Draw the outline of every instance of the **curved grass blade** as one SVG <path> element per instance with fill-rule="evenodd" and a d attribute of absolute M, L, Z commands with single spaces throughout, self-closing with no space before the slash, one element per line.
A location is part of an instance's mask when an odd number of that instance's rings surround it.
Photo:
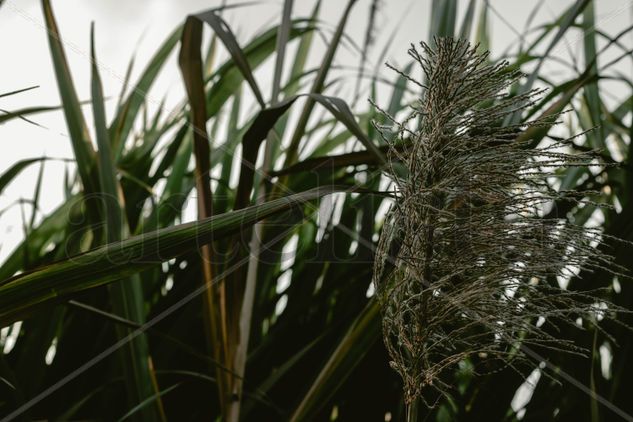
<path fill-rule="evenodd" d="M 269 132 L 275 125 L 278 120 L 294 103 L 298 99 L 298 95 L 275 105 L 260 111 L 253 122 L 250 127 L 244 135 L 242 142 L 242 161 L 239 180 L 234 207 L 235 210 L 243 208 L 250 202 L 251 191 L 254 184 L 255 168 L 258 152 L 262 143 L 266 138 Z"/>
<path fill-rule="evenodd" d="M 235 37 L 227 23 L 217 14 L 215 10 L 210 10 L 188 17 L 188 19 L 193 18 L 197 19 L 201 22 L 207 23 L 222 42 L 227 49 L 233 60 L 251 88 L 260 106 L 264 108 L 265 102 L 255 79 L 248 61 L 244 52 L 239 45 Z"/>
<path fill-rule="evenodd" d="M 376 158 L 375 155 L 367 151 L 356 151 L 354 152 L 328 156 L 310 158 L 299 162 L 287 168 L 281 169 L 278 171 L 271 172 L 270 176 L 279 176 L 304 172 L 326 170 L 350 166 L 368 165 L 373 166 L 381 164 Z M 383 154 L 388 152 L 388 147 L 380 147 Z"/>
<path fill-rule="evenodd" d="M 29 107 L 21 109 L 14 111 L 6 111 L 2 110 L 3 115 L 0 115 L 0 124 L 6 123 L 6 122 L 17 118 L 25 120 L 31 123 L 38 124 L 23 116 L 45 112 L 56 111 L 63 108 L 62 104 L 58 106 L 43 106 Z"/>
<path fill-rule="evenodd" d="M 15 163 L 0 176 L 0 195 L 9 183 L 23 171 L 31 165 L 36 163 L 50 160 L 69 161 L 75 161 L 73 160 L 58 159 L 49 157 L 41 157 L 35 158 L 21 160 Z"/>
<path fill-rule="evenodd" d="M 289 210 L 326 195 L 349 189 L 344 186 L 331 186 L 313 189 L 274 200 L 258 205 L 196 221 L 158 230 L 108 244 L 38 269 L 26 272 L 0 282 L 0 324 L 7 325 L 30 312 L 37 306 L 62 301 L 75 293 L 116 281 L 197 248 L 213 240 L 233 233 L 267 217 Z"/>
<path fill-rule="evenodd" d="M 386 163 L 385 157 L 381 150 L 372 142 L 362 130 L 358 124 L 352 112 L 344 101 L 337 97 L 327 96 L 313 93 L 308 95 L 323 106 L 338 120 L 345 125 L 350 132 L 362 143 L 369 152 L 373 154 L 378 161 L 383 164 Z"/>
<path fill-rule="evenodd" d="M 101 81 L 96 60 L 96 54 L 94 46 L 94 22 L 91 27 L 91 83 L 92 105 L 98 151 L 97 157 L 98 159 L 99 179 L 102 193 L 104 197 L 104 214 L 106 218 L 106 243 L 119 240 L 123 229 L 122 213 L 118 200 L 119 193 L 118 183 L 116 179 L 116 170 L 113 163 L 109 135 L 107 130 L 105 112 L 105 107 Z"/>
<path fill-rule="evenodd" d="M 243 74 L 233 59 L 230 59 L 213 74 L 210 79 L 213 83 L 210 89 L 207 90 L 207 108 L 208 118 L 217 114 L 224 103 L 235 93 L 237 89 L 245 79 Z M 247 59 L 252 69 L 254 69 L 261 65 L 275 50 L 276 42 L 277 27 L 273 27 L 255 38 L 255 39 L 243 48 L 243 52 Z M 294 20 L 290 31 L 289 40 L 292 40 L 303 35 L 308 36 L 313 33 L 314 29 L 310 20 L 300 19 Z"/>
<path fill-rule="evenodd" d="M 75 197 L 68 200 L 59 207 L 40 222 L 13 251 L 0 267 L 0 279 L 7 279 L 23 268 L 26 256 L 31 256 L 30 251 L 40 251 L 47 243 L 57 241 L 56 237 L 65 230 L 70 219 L 77 218 L 78 202 L 78 198 Z"/>
<path fill-rule="evenodd" d="M 359 315 L 342 339 L 323 367 L 316 379 L 292 415 L 290 421 L 300 421 L 308 419 L 318 411 L 322 406 L 326 405 L 331 397 L 345 380 L 367 352 L 372 344 L 379 339 L 381 334 L 380 323 L 380 311 L 377 302 L 372 300 Z"/>
<path fill-rule="evenodd" d="M 250 201 L 250 194 L 255 181 L 255 167 L 261 143 L 265 140 L 277 121 L 291 106 L 297 100 L 296 96 L 269 108 L 260 111 L 252 124 L 245 134 L 242 143 L 242 161 L 239 180 L 234 209 L 243 209 Z M 250 329 L 244 328 L 250 325 L 250 312 L 246 312 L 249 322 L 244 322 L 242 312 L 245 298 L 249 298 L 248 307 L 252 308 L 254 288 L 253 284 L 247 293 L 247 278 L 251 261 L 249 258 L 249 265 L 245 267 L 240 267 L 228 279 L 232 280 L 227 288 L 227 296 L 232 311 L 229 315 L 231 334 L 232 363 L 237 365 L 234 369 L 242 375 L 245 367 L 248 340 Z M 247 247 L 241 245 L 237 239 L 233 242 L 236 252 L 231 262 L 235 264 L 249 254 L 253 254 L 252 244 Z M 229 410 L 229 420 L 238 421 L 241 400 L 231 402 Z M 232 379 L 232 395 L 241 397 L 242 381 L 238 379 Z"/>
<path fill-rule="evenodd" d="M 202 26 L 199 19 L 189 16 L 184 26 L 179 57 L 179 63 L 186 89 L 192 115 L 194 146 L 194 153 L 196 161 L 196 184 L 198 191 L 198 211 L 201 218 L 212 216 L 212 199 L 209 185 L 210 169 L 210 151 L 209 140 L 206 130 L 206 124 L 207 116 L 202 68 L 202 59 L 200 49 L 202 38 Z"/>
<path fill-rule="evenodd" d="M 133 71 L 136 58 L 136 52 L 134 52 L 128 64 L 119 95 L 117 101 L 116 110 L 120 110 L 125 100 L 125 95 L 128 89 L 131 77 L 132 71 Z"/>
<path fill-rule="evenodd" d="M 183 383 L 179 383 L 171 386 L 161 391 L 156 393 L 151 397 L 149 397 L 140 403 L 119 419 L 119 422 L 127 420 L 133 416 L 137 413 L 141 412 L 148 406 L 152 404 L 155 400 L 159 400 L 162 396 L 170 392 L 179 387 Z"/>
<path fill-rule="evenodd" d="M 320 94 L 323 90 L 328 73 L 332 66 L 332 63 L 343 34 L 350 13 L 357 0 L 349 0 L 328 48 L 313 84 L 310 93 L 313 94 Z M 311 97 L 306 100 L 303 110 L 300 115 L 294 132 L 287 150 L 284 165 L 286 167 L 297 161 L 299 148 L 301 140 L 305 134 L 308 122 L 317 101 Z"/>

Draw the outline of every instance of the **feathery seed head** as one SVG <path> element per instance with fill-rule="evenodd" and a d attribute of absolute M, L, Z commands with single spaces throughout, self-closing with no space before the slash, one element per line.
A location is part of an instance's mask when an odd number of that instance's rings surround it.
<path fill-rule="evenodd" d="M 433 47 L 421 42 L 421 51 L 413 46 L 408 53 L 423 68 L 424 85 L 399 71 L 404 77 L 422 87 L 423 94 L 409 116 L 401 122 L 385 114 L 398 136 L 396 140 L 386 134 L 386 128 L 376 126 L 390 146 L 390 175 L 396 187 L 396 201 L 388 215 L 379 241 L 374 272 L 376 291 L 382 308 L 384 341 L 392 360 L 391 365 L 402 376 L 407 403 L 417 398 L 429 399 L 428 389 L 444 393 L 451 389 L 444 375 L 460 361 L 470 359 L 478 372 L 492 369 L 495 362 L 513 366 L 525 358 L 522 347 L 546 347 L 581 353 L 574 345 L 551 334 L 555 324 L 573 323 L 578 315 L 592 314 L 595 293 L 570 292 L 559 287 L 555 278 L 568 276 L 571 268 L 613 268 L 610 258 L 595 247 L 605 239 L 599 230 L 571 225 L 563 218 L 541 218 L 544 207 L 561 200 L 583 202 L 587 192 L 578 195 L 556 191 L 548 181 L 563 167 L 598 165 L 592 152 L 571 153 L 569 139 L 535 147 L 525 134 L 528 130 L 553 124 L 558 116 L 517 123 L 514 118 L 531 105 L 542 92 L 537 90 L 511 95 L 510 89 L 523 75 L 505 62 L 489 64 L 487 54 L 480 54 L 466 42 L 449 39 L 435 39 Z M 398 160 L 406 169 L 405 174 L 394 166 Z M 545 318 L 546 324 L 536 324 L 539 318 Z"/>

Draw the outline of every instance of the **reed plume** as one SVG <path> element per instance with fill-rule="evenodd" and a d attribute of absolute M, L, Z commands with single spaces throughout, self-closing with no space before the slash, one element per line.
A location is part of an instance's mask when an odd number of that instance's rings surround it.
<path fill-rule="evenodd" d="M 373 279 L 382 310 L 384 341 L 391 358 L 391 365 L 403 378 L 406 403 L 422 398 L 431 406 L 436 394 L 450 391 L 452 381 L 447 377 L 460 361 L 470 360 L 476 373 L 499 368 L 498 364 L 516 366 L 525 359 L 524 348 L 552 348 L 580 354 L 583 350 L 556 335 L 556 327 L 574 323 L 579 316 L 596 318 L 596 292 L 573 292 L 560 287 L 557 280 L 570 277 L 572 270 L 614 269 L 611 258 L 598 247 L 607 239 L 599 230 L 571 224 L 564 218 L 542 218 L 556 201 L 573 201 L 581 206 L 589 202 L 589 192 L 565 192 L 555 189 L 563 167 L 603 166 L 595 152 L 574 152 L 572 139 L 546 141 L 535 147 L 526 131 L 552 125 L 560 116 L 541 118 L 524 123 L 513 122 L 543 94 L 539 89 L 512 95 L 511 88 L 524 76 L 505 62 L 490 64 L 487 53 L 480 54 L 465 41 L 435 39 L 432 47 L 422 42 L 420 50 L 413 45 L 408 53 L 422 69 L 424 84 L 407 74 L 397 72 L 422 88 L 422 94 L 408 116 L 400 121 L 381 110 L 389 125 L 375 125 L 390 146 L 388 174 L 394 182 L 396 199 L 386 218 L 378 246 Z M 607 313 L 616 310 L 610 304 Z"/>

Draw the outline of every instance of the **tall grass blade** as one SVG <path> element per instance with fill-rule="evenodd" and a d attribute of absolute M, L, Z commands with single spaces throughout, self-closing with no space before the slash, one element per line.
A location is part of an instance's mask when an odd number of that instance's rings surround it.
<path fill-rule="evenodd" d="M 433 0 L 431 7 L 431 16 L 432 16 L 429 38 L 430 40 L 433 36 L 446 37 L 453 37 L 455 33 L 457 9 L 457 0 Z"/>
<path fill-rule="evenodd" d="M 488 1 L 484 1 L 481 7 L 480 13 L 476 30 L 475 42 L 478 46 L 480 52 L 490 51 L 490 45 L 489 22 L 488 15 L 489 5 Z"/>
<path fill-rule="evenodd" d="M 591 127 L 596 127 L 596 130 L 591 132 L 589 135 L 592 147 L 602 149 L 605 147 L 605 129 L 602 124 L 602 100 L 601 102 L 598 86 L 598 81 L 584 85 L 583 92 L 591 121 Z M 591 72 L 599 78 L 597 59 L 596 39 L 595 24 L 595 2 L 591 1 L 583 11 L 583 24 L 584 28 L 583 45 L 584 56 L 586 64 L 590 64 Z"/>
<path fill-rule="evenodd" d="M 128 233 L 120 200 L 119 185 L 113 160 L 110 141 L 106 121 L 104 98 L 94 45 L 94 23 L 91 28 L 91 83 L 92 105 L 98 150 L 99 177 L 101 188 L 101 197 L 105 219 L 105 244 L 118 241 Z M 154 392 L 149 365 L 149 355 L 147 337 L 140 335 L 122 347 L 119 353 L 124 375 L 130 379 L 126 386 L 130 406 L 134 406 L 145 401 Z M 143 295 L 139 277 L 134 275 L 109 286 L 112 308 L 115 314 L 140 324 L 145 321 Z M 142 407 L 142 420 L 157 420 L 157 415 L 155 406 Z M 117 337 L 122 339 L 129 335 L 132 331 L 117 325 Z"/>
<path fill-rule="evenodd" d="M 547 46 L 545 50 L 539 57 L 535 68 L 531 70 L 525 83 L 521 85 L 518 93 L 521 94 L 531 90 L 539 75 L 544 62 L 549 56 L 556 46 L 562 39 L 567 30 L 573 26 L 576 18 L 582 13 L 591 0 L 576 0 L 573 6 L 566 10 L 564 14 L 559 19 L 559 23 L 557 32 Z M 517 123 L 521 117 L 519 113 L 514 113 L 513 115 L 507 118 L 504 122 L 505 125 Z"/>
<path fill-rule="evenodd" d="M 324 87 L 327 76 L 332 66 L 332 63 L 344 31 L 350 13 L 357 0 L 349 0 L 330 43 L 314 81 L 310 93 L 313 94 L 320 94 Z M 286 152 L 286 157 L 284 163 L 284 167 L 294 164 L 297 160 L 299 147 L 301 140 L 305 134 L 308 121 L 316 103 L 315 98 L 308 98 L 301 113 L 289 145 Z"/>
<path fill-rule="evenodd" d="M 250 256 L 245 277 L 237 328 L 237 343 L 233 360 L 233 368 L 242 378 L 234 377 L 232 394 L 238 399 L 232 402 L 230 410 L 230 420 L 239 421 L 242 402 L 242 389 L 250 337 L 251 323 L 255 298 L 258 266 L 263 228 L 262 223 L 257 223 L 253 229 L 249 250 Z M 266 123 L 267 129 L 260 128 L 255 124 L 259 118 L 265 119 L 263 110 L 258 116 L 244 136 L 242 153 L 243 161 L 250 158 L 251 168 L 247 170 L 243 165 L 240 172 L 240 181 L 236 198 L 236 203 L 244 199 L 240 198 L 247 195 L 245 185 L 254 183 L 254 173 L 250 170 L 255 168 L 257 150 L 260 144 L 255 140 L 266 131 L 266 139 L 264 149 L 264 158 L 261 170 L 265 176 L 270 169 L 274 158 L 275 141 L 280 142 L 280 135 L 274 133 L 273 129 L 279 118 L 285 113 L 284 106 L 281 106 L 280 114 L 271 115 L 272 124 Z M 281 88 L 281 79 L 283 71 L 287 45 L 290 35 L 293 0 L 285 0 L 276 42 L 276 57 L 270 103 L 272 107 L 278 107 L 278 99 Z M 266 186 L 262 176 L 262 182 L 259 187 L 256 202 L 257 206 L 266 200 Z M 295 100 L 290 100 L 286 109 L 290 107 Z M 245 172 L 247 176 L 243 179 Z"/>
<path fill-rule="evenodd" d="M 254 181 L 255 171 L 255 166 L 259 150 L 262 143 L 267 137 L 269 132 L 275 125 L 277 121 L 294 103 L 299 98 L 295 96 L 275 105 L 260 111 L 242 139 L 242 160 L 239 183 L 237 188 L 235 201 L 233 209 L 239 209 L 243 208 L 249 204 Z"/>
<path fill-rule="evenodd" d="M 195 183 L 197 194 L 198 219 L 208 218 L 213 215 L 213 205 L 210 184 L 210 160 L 211 152 L 206 128 L 207 114 L 203 75 L 203 65 L 201 53 L 202 29 L 202 21 L 196 17 L 190 15 L 186 21 L 184 27 L 179 58 L 180 67 L 185 84 L 192 117 L 195 165 Z M 202 245 L 201 250 L 201 263 L 203 271 L 203 283 L 206 287 L 203 297 L 205 332 L 208 348 L 212 353 L 214 359 L 229 368 L 228 341 L 225 292 L 224 282 L 220 282 L 219 286 L 214 286 L 213 262 L 212 249 L 209 245 Z M 231 381 L 226 372 L 216 368 L 216 374 L 218 381 L 218 392 L 223 415 L 227 414 L 228 399 L 231 386 Z"/>
<path fill-rule="evenodd" d="M 469 40 L 472 30 L 475 11 L 477 3 L 476 0 L 470 0 L 466 12 L 462 21 L 459 38 Z"/>
<path fill-rule="evenodd" d="M 60 35 L 49 0 L 42 0 L 42 4 L 47 31 L 49 44 L 59 91 L 62 103 L 67 125 L 75 156 L 79 173 L 87 195 L 99 192 L 99 187 L 96 175 L 96 157 L 76 92 L 73 83 Z M 98 213 L 94 215 L 98 222 Z"/>
<path fill-rule="evenodd" d="M 123 82 L 121 88 L 120 93 L 117 100 L 116 110 L 121 110 L 122 107 L 125 100 L 125 96 L 128 90 L 129 84 L 131 79 L 132 71 L 133 71 L 136 57 L 135 53 L 130 60 L 126 69 Z"/>
<path fill-rule="evenodd" d="M 220 182 L 215 192 L 216 207 L 219 213 L 228 212 L 229 202 L 229 183 L 235 155 L 235 151 L 240 141 L 238 126 L 241 108 L 242 89 L 238 88 L 237 92 L 233 96 L 231 107 L 229 113 L 229 118 L 227 126 L 227 134 L 223 149 L 221 168 Z"/>
<path fill-rule="evenodd" d="M 215 82 L 207 91 L 207 109 L 208 117 L 216 115 L 222 106 L 236 91 L 245 79 L 244 74 L 232 58 L 220 66 L 210 79 Z M 266 31 L 247 44 L 242 50 L 250 66 L 253 70 L 261 65 L 271 54 L 275 52 L 276 42 L 276 37 L 278 28 L 274 27 Z M 314 31 L 314 27 L 310 26 L 308 21 L 299 19 L 293 21 L 289 39 L 293 39 L 302 36 L 308 36 Z"/>
<path fill-rule="evenodd" d="M 118 108 L 115 116 L 109 127 L 109 133 L 116 162 L 120 159 L 124 146 L 143 103 L 146 101 L 148 93 L 162 68 L 176 45 L 180 39 L 181 35 L 182 27 L 178 27 L 169 35 L 156 52 L 144 70 L 136 84 L 133 86 L 127 98 Z"/>

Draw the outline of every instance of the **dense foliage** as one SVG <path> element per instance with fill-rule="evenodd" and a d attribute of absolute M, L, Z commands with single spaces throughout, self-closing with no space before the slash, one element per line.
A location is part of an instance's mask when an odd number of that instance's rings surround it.
<path fill-rule="evenodd" d="M 404 420 L 405 412 L 401 379 L 388 363 L 390 359 L 381 340 L 380 312 L 371 287 L 374 252 L 390 200 L 388 179 L 383 176 L 388 146 L 371 123 L 384 124 L 386 117 L 370 106 L 335 97 L 337 83 L 357 84 L 374 98 L 387 87 L 388 95 L 375 100 L 390 116 L 403 117 L 422 90 L 403 75 L 385 77 L 366 71 L 340 80 L 334 65 L 352 9 L 363 5 L 350 0 L 334 31 L 324 31 L 329 43 L 315 69 L 306 64 L 323 23 L 319 21 L 320 0 L 309 17 L 292 18 L 292 1 L 285 0 L 281 21 L 241 46 L 222 17 L 222 7 L 189 17 L 163 41 L 137 81 L 127 81 L 113 116 L 107 117 L 94 47 L 92 51 L 91 103 L 82 109 L 65 56 L 65 47 L 49 0 L 42 0 L 49 45 L 77 172 L 65 180 L 66 199 L 56 210 L 26 228 L 25 238 L 0 267 L 0 313 L 3 352 L 0 356 L 0 414 L 20 419 L 238 420 Z M 629 91 L 633 80 L 617 70 L 630 53 L 621 41 L 631 27 L 614 36 L 595 30 L 595 3 L 590 0 L 578 0 L 551 23 L 533 28 L 509 53 L 493 52 L 490 61 L 503 59 L 528 74 L 511 87 L 522 93 L 540 85 L 551 89 L 516 117 L 514 124 L 568 112 L 565 128 L 552 132 L 550 124 L 530 126 L 520 137 L 530 147 L 592 129 L 570 145 L 579 153 L 598 148 L 604 162 L 624 161 L 621 166 L 561 169 L 552 186 L 561 191 L 576 190 L 583 202 L 556 201 L 544 217 L 564 217 L 577 226 L 602 216 L 604 233 L 633 241 L 633 174 L 629 167 L 632 96 L 621 101 L 608 98 L 603 85 L 607 80 Z M 628 316 L 601 322 L 607 332 L 582 319 L 556 333 L 589 352 L 584 357 L 547 349 L 532 364 L 533 395 L 518 408 L 512 406 L 517 390 L 529 390 L 522 375 L 510 367 L 474 376 L 472 361 L 465 357 L 448 377 L 456 387 L 433 408 L 418 410 L 424 420 L 633 420 L 630 396 L 633 365 L 628 357 L 633 339 L 625 325 L 633 322 Z M 471 39 L 488 48 L 488 2 L 432 1 L 430 35 Z M 632 310 L 633 290 L 629 282 L 595 267 L 565 280 L 568 290 L 578 292 L 604 288 L 605 301 Z M 148 93 L 170 55 L 177 52 L 187 96 L 175 110 L 149 107 Z M 582 38 L 584 64 L 571 63 L 569 80 L 557 81 L 544 71 L 551 60 L 566 63 L 557 52 L 570 32 Z M 0 191 L 28 166 L 43 165 L 41 157 L 16 163 L 0 175 Z M 631 271 L 631 245 L 617 242 L 609 250 L 618 264 Z M 253 71 L 274 61 L 270 96 L 265 95 Z M 19 118 L 33 118 L 50 108 L 36 106 L 0 115 L 0 123 Z M 188 198 L 197 198 L 197 221 L 183 224 L 182 212 Z M 370 46 L 372 20 L 366 41 L 360 42 L 362 63 Z M 203 27 L 210 28 L 209 48 L 202 54 Z M 83 112 L 93 112 L 94 127 L 88 129 Z M 220 49 L 228 53 L 226 61 L 215 63 Z M 457 6 L 466 8 L 458 23 Z M 606 63 L 604 51 L 615 57 Z M 601 192 L 585 198 L 585 191 Z"/>

